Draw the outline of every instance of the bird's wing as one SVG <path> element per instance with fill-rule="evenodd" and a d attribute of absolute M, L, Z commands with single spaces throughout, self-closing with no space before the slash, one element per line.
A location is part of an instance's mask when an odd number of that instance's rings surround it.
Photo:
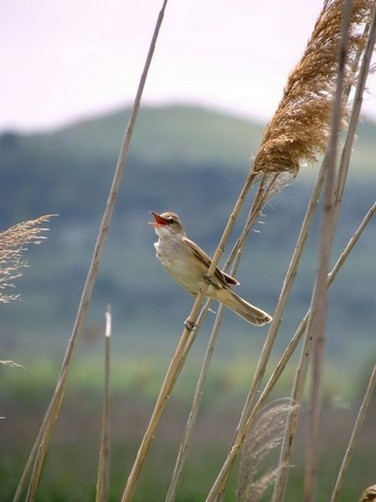
<path fill-rule="evenodd" d="M 205 265 L 208 269 L 209 268 L 212 260 L 200 247 L 187 237 L 183 237 L 182 240 L 194 253 Z M 214 275 L 223 283 L 229 286 L 235 285 L 239 285 L 239 282 L 234 278 L 228 274 L 222 271 L 217 267 Z"/>

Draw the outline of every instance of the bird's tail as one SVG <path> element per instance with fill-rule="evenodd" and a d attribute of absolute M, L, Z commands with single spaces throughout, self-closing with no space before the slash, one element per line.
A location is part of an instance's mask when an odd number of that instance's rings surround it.
<path fill-rule="evenodd" d="M 221 301 L 224 305 L 243 318 L 247 321 L 254 325 L 261 326 L 268 323 L 272 322 L 272 317 L 268 314 L 260 309 L 252 305 L 245 300 L 229 289 L 222 289 L 217 291 L 217 296 L 219 301 Z"/>

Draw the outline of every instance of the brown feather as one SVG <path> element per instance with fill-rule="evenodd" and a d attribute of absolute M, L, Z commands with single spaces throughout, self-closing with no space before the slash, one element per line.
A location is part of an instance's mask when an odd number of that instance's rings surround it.
<path fill-rule="evenodd" d="M 188 245 L 197 257 L 209 268 L 211 264 L 211 258 L 201 249 L 192 241 L 188 237 L 183 237 L 182 240 L 184 242 Z M 228 274 L 222 271 L 217 267 L 214 274 L 217 279 L 225 286 L 239 285 L 239 281 L 234 278 Z"/>

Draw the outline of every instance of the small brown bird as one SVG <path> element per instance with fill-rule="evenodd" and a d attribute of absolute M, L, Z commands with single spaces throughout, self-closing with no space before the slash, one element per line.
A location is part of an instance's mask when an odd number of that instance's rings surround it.
<path fill-rule="evenodd" d="M 375 501 L 376 499 L 376 485 L 373 485 L 366 489 L 361 498 L 359 502 L 368 502 Z"/>
<path fill-rule="evenodd" d="M 196 244 L 187 237 L 178 215 L 172 212 L 166 212 L 159 214 L 151 211 L 155 221 L 150 223 L 154 228 L 159 240 L 154 244 L 157 257 L 170 275 L 185 289 L 194 295 L 198 293 L 207 277 L 206 277 L 211 261 L 210 257 Z M 260 326 L 271 322 L 272 318 L 265 312 L 249 303 L 235 293 L 230 287 L 240 284 L 237 280 L 226 273 L 217 268 L 210 280 L 206 295 L 220 302 L 252 324 Z"/>

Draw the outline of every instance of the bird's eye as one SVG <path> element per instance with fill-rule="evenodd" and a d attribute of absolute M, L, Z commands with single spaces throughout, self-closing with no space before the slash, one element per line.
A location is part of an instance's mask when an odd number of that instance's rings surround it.
<path fill-rule="evenodd" d="M 177 222 L 174 220 L 175 219 L 171 217 L 167 219 L 167 220 L 169 224 L 173 224 Z"/>

